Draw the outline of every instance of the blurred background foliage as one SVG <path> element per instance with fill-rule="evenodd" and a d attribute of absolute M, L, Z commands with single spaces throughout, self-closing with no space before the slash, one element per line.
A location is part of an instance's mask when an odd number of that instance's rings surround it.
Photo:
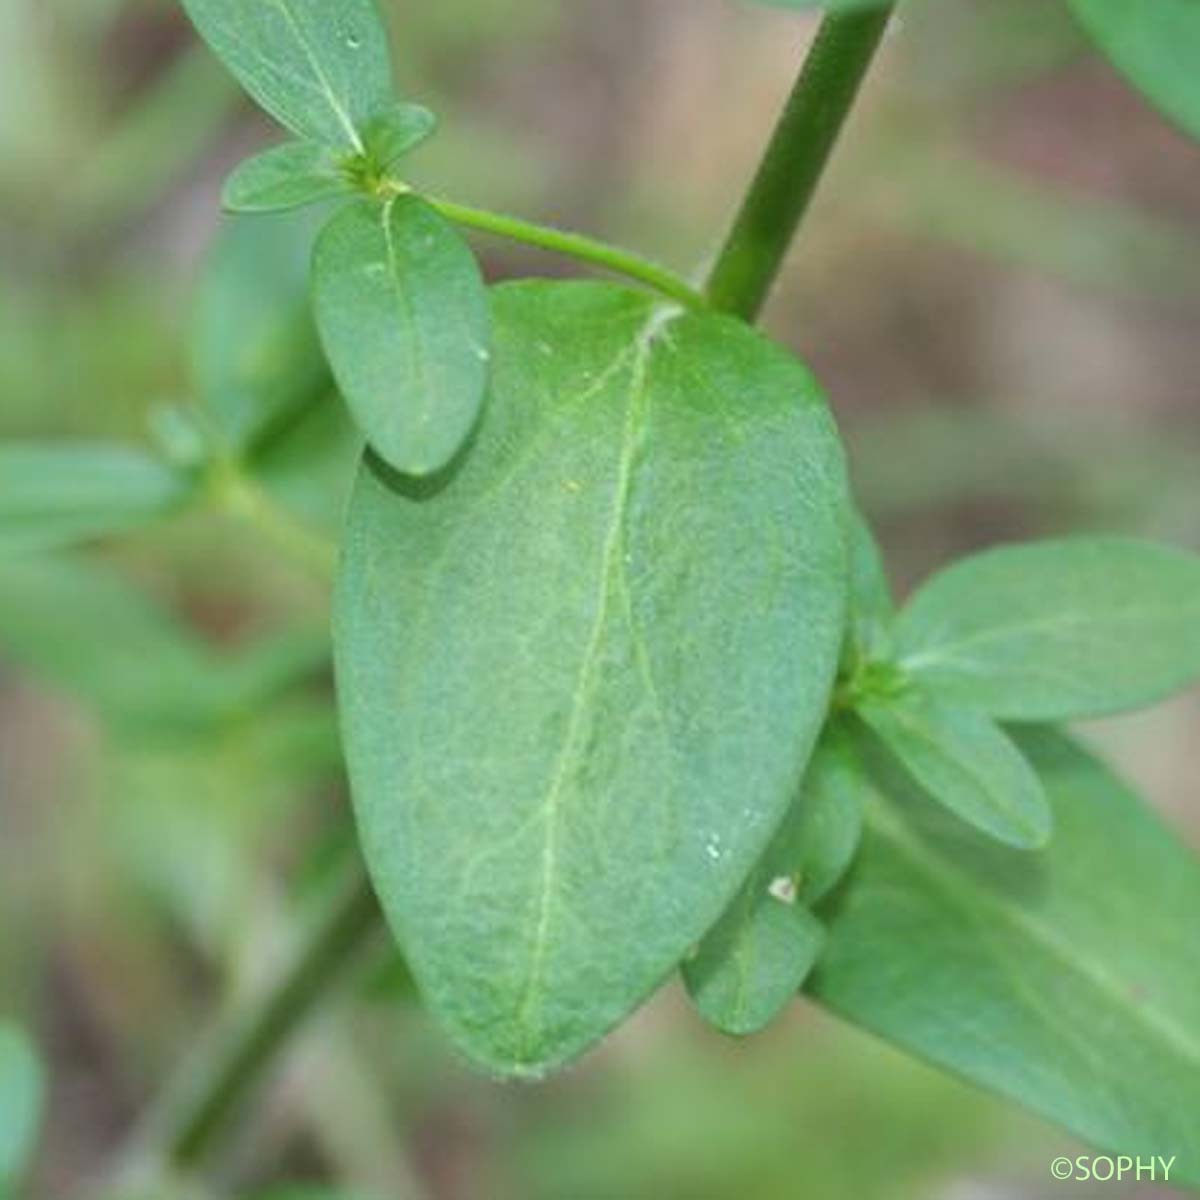
<path fill-rule="evenodd" d="M 332 537 L 357 448 L 311 348 L 293 218 L 223 222 L 216 199 L 223 174 L 244 154 L 278 137 L 194 40 L 171 0 L 5 0 L 0 7 L 0 437 L 54 443 L 83 438 L 116 443 L 107 475 L 79 480 L 92 523 L 57 528 L 61 543 L 138 523 L 106 498 L 106 478 L 139 473 L 161 520 L 70 554 L 34 552 L 19 521 L 0 531 L 0 1009 L 32 1030 L 49 1064 L 49 1114 L 30 1195 L 55 1199 L 95 1189 L 154 1094 L 219 1015 L 254 993 L 288 952 L 351 851 L 327 664 L 327 590 L 239 518 L 239 500 L 208 486 L 181 500 L 137 451 L 152 451 L 187 474 L 201 434 L 243 454 L 272 498 Z M 766 321 L 822 378 L 847 437 L 858 487 L 902 590 L 946 557 L 995 540 L 1103 526 L 1199 547 L 1200 151 L 1125 88 L 1054 0 L 909 0 L 844 141 Z M 207 1184 L 160 1182 L 147 1196 L 313 1198 L 332 1180 L 346 1197 L 427 1200 L 724 1200 L 1036 1197 L 1053 1193 L 1049 1158 L 1073 1151 L 1062 1134 L 799 1006 L 764 1037 L 735 1045 L 704 1029 L 672 987 L 583 1065 L 539 1088 L 492 1085 L 455 1063 L 413 999 L 400 967 L 382 945 L 296 1043 Z M 413 160 L 417 178 L 449 196 L 605 234 L 686 268 L 712 255 L 814 22 L 716 0 L 386 0 L 403 91 L 441 112 L 442 133 Z M 1085 731 L 1197 842 L 1194 742 L 1200 710 L 1193 696 L 1151 714 Z M 492 278 L 572 269 L 521 247 L 479 243 Z M 42 508 L 55 502 L 34 464 L 19 484 Z M 231 366 L 221 348 L 241 339 L 250 357 Z"/>

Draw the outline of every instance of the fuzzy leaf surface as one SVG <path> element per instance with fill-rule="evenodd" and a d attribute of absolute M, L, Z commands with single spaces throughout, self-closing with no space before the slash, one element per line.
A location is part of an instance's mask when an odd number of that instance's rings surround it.
<path fill-rule="evenodd" d="M 477 439 L 445 479 L 414 482 L 367 460 L 352 498 L 334 621 L 338 688 L 360 834 L 381 901 L 429 1006 L 465 1053 L 499 1073 L 535 1074 L 573 1058 L 598 1040 L 664 981 L 730 902 L 786 812 L 819 730 L 836 670 L 845 609 L 845 480 L 839 442 L 816 384 L 793 358 L 739 322 L 716 316 L 667 312 L 645 295 L 612 285 L 525 283 L 494 291 L 495 347 L 491 393 Z"/>

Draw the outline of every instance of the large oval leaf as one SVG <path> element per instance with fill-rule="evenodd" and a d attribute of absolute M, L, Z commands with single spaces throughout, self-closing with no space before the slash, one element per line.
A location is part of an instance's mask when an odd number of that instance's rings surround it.
<path fill-rule="evenodd" d="M 786 812 L 824 714 L 836 665 L 845 609 L 845 484 L 837 437 L 811 376 L 791 358 L 747 327 L 718 315 L 666 315 L 646 296 L 610 285 L 528 283 L 497 290 L 493 387 L 478 437 L 449 480 L 434 485 L 393 477 L 377 461 L 366 464 L 351 502 L 335 620 L 339 693 L 357 813 L 373 880 L 428 1002 L 467 1054 L 501 1072 L 533 1074 L 582 1052 L 662 982 L 730 901 Z"/>
<path fill-rule="evenodd" d="M 1162 111 L 1193 136 L 1200 139 L 1200 7 L 1195 0 L 1069 0 L 1078 19 L 1119 70 Z"/>
<path fill-rule="evenodd" d="M 901 667 L 944 701 L 979 708 L 998 718 L 1023 721 L 1062 720 L 1116 712 L 1154 702 L 1200 677 L 1200 557 L 1169 547 L 1120 537 L 1082 537 L 1001 547 L 962 560 L 934 576 L 919 589 L 900 615 L 895 634 Z"/>
<path fill-rule="evenodd" d="M 1200 863 L 1096 760 L 1051 730 L 1026 730 L 1016 740 L 1043 780 L 1054 810 L 1056 837 L 1041 854 L 1025 854 L 989 843 L 933 806 L 888 764 L 873 763 L 874 789 L 863 848 L 853 873 L 823 912 L 830 938 L 811 987 L 819 999 L 841 1014 L 924 1058 L 1010 1097 L 1109 1151 L 1175 1159 L 1170 1179 L 1200 1184 L 1200 936 Z"/>
<path fill-rule="evenodd" d="M 364 202 L 350 206 L 330 222 L 317 241 L 313 269 L 314 304 L 322 341 L 347 404 L 371 446 L 391 467 L 419 476 L 443 468 L 466 440 L 478 416 L 486 388 L 490 336 L 487 295 L 478 268 L 468 247 L 442 216 L 415 195 L 402 195 L 382 205 Z"/>
<path fill-rule="evenodd" d="M 279 122 L 301 136 L 359 153 L 364 150 L 363 129 L 373 115 L 388 104 L 392 87 L 387 38 L 373 0 L 181 0 L 189 16 L 201 35 L 252 97 Z"/>

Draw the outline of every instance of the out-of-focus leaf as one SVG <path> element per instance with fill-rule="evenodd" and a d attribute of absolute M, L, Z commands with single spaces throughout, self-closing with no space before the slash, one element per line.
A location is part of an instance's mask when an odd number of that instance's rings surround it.
<path fill-rule="evenodd" d="M 492 390 L 477 439 L 445 487 L 399 478 L 376 460 L 366 462 L 351 502 L 335 616 L 339 695 L 360 832 L 379 894 L 428 1004 L 465 1051 L 497 1071 L 532 1074 L 567 1061 L 598 1040 L 666 978 L 730 902 L 786 812 L 825 715 L 844 627 L 846 495 L 841 451 L 820 391 L 800 363 L 742 323 L 709 314 L 675 313 L 642 294 L 611 285 L 524 283 L 492 292 L 497 337 Z"/>
<path fill-rule="evenodd" d="M 222 203 L 227 212 L 262 213 L 290 209 L 352 193 L 355 186 L 335 155 L 323 144 L 297 141 L 271 148 L 240 163 L 226 180 L 222 192 Z"/>
<path fill-rule="evenodd" d="M 7 1200 L 15 1191 L 34 1153 L 43 1109 L 45 1085 L 42 1063 L 24 1031 L 7 1022 L 0 1021 L 0 1200 Z"/>
<path fill-rule="evenodd" d="M 387 36 L 373 0 L 262 0 L 247 4 L 245 0 L 182 0 L 183 5 L 200 34 L 253 98 L 270 114 L 299 136 L 357 153 L 364 149 L 362 130 L 370 118 L 389 103 L 392 85 Z"/>
<path fill-rule="evenodd" d="M 895 629 L 898 660 L 902 670 L 945 701 L 975 707 L 1001 719 L 1029 721 L 1070 719 L 1111 713 L 1152 703 L 1193 682 L 1200 674 L 1200 557 L 1171 547 L 1120 537 L 1081 537 L 1001 547 L 960 560 L 921 586 L 902 611 Z"/>
<path fill-rule="evenodd" d="M 824 10 L 832 12 L 852 11 L 883 7 L 893 0 L 756 0 L 756 2 L 769 7 L 804 10 Z"/>
<path fill-rule="evenodd" d="M 1117 68 L 1164 113 L 1195 138 L 1200 139 L 1200 72 L 1196 69 L 1200 58 L 1200 6 L 1193 0 L 1070 0 L 1071 7 L 1082 25 Z"/>
<path fill-rule="evenodd" d="M 12 443 L 0 446 L 0 554 L 52 548 L 133 529 L 185 504 L 195 485 L 192 477 L 134 449 L 106 444 Z"/>
<path fill-rule="evenodd" d="M 1031 850 L 1044 846 L 1051 834 L 1052 816 L 1040 781 L 1011 740 L 990 718 L 976 710 L 945 704 L 936 697 L 910 689 L 886 698 L 864 700 L 856 710 L 913 777 L 938 802 L 976 828 L 1012 846 Z"/>
<path fill-rule="evenodd" d="M 948 816 L 881 758 L 871 762 L 875 781 L 862 852 L 844 887 L 820 911 L 830 930 L 826 951 L 810 983 L 814 996 L 844 1017 L 947 1069 L 1009 1097 L 1106 1149 L 1176 1157 L 1173 1179 L 1200 1184 L 1200 956 L 1194 915 L 1200 911 L 1200 864 L 1131 793 L 1091 756 L 1054 731 L 1026 730 L 1017 744 L 1039 772 L 1054 809 L 1056 836 L 1045 851 L 1031 855 L 997 846 Z"/>
<path fill-rule="evenodd" d="M 407 474 L 426 475 L 446 466 L 470 434 L 479 416 L 487 385 L 490 336 L 487 295 L 475 258 L 458 234 L 437 211 L 415 195 L 401 195 L 381 205 L 363 200 L 333 218 L 320 236 L 313 257 L 314 308 L 322 341 L 347 405 L 372 448 L 392 467 Z"/>
<path fill-rule="evenodd" d="M 332 386 L 310 311 L 308 295 L 309 263 L 315 226 L 306 214 L 268 217 L 245 217 L 227 221 L 215 246 L 201 286 L 191 332 L 192 375 L 205 412 L 230 451 L 251 450 L 295 419 L 299 412 L 324 398 Z"/>
<path fill-rule="evenodd" d="M 84 702 L 120 731 L 141 736 L 194 734 L 233 720 L 265 702 L 290 683 L 320 671 L 325 660 L 324 638 L 316 633 L 291 635 L 250 648 L 240 657 L 221 658 L 197 636 L 115 574 L 82 561 L 23 558 L 0 562 L 0 655 Z"/>

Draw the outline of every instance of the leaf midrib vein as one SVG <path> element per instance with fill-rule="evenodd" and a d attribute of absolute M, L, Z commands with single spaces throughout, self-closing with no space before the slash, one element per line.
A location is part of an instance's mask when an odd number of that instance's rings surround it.
<path fill-rule="evenodd" d="M 646 393 L 646 370 L 650 343 L 649 326 L 639 336 L 633 360 L 612 511 L 603 544 L 596 616 L 583 654 L 566 731 L 541 810 L 546 827 L 528 979 L 517 1022 L 532 1043 L 536 1037 L 531 1021 L 541 1001 L 541 986 L 551 927 L 564 785 L 577 748 L 592 692 L 595 666 L 609 617 L 609 609 L 619 560 L 633 475 L 636 444 Z"/>
<path fill-rule="evenodd" d="M 961 875 L 941 862 L 899 826 L 897 818 L 884 814 L 882 801 L 876 801 L 874 831 L 931 876 L 939 880 L 967 914 L 972 914 L 972 900 L 994 912 L 998 920 L 1025 933 L 1049 954 L 1092 984 L 1097 990 L 1111 998 L 1116 1008 L 1131 1015 L 1135 1024 L 1143 1024 L 1159 1035 L 1172 1051 L 1200 1065 L 1200 1042 L 1194 1042 L 1188 1033 L 1169 1018 L 1146 1006 L 1135 1006 L 1121 984 L 1102 968 L 1072 954 L 1072 946 L 1049 928 L 1028 916 L 1023 910 L 1002 902 L 986 890 L 976 889 L 968 897 Z"/>

